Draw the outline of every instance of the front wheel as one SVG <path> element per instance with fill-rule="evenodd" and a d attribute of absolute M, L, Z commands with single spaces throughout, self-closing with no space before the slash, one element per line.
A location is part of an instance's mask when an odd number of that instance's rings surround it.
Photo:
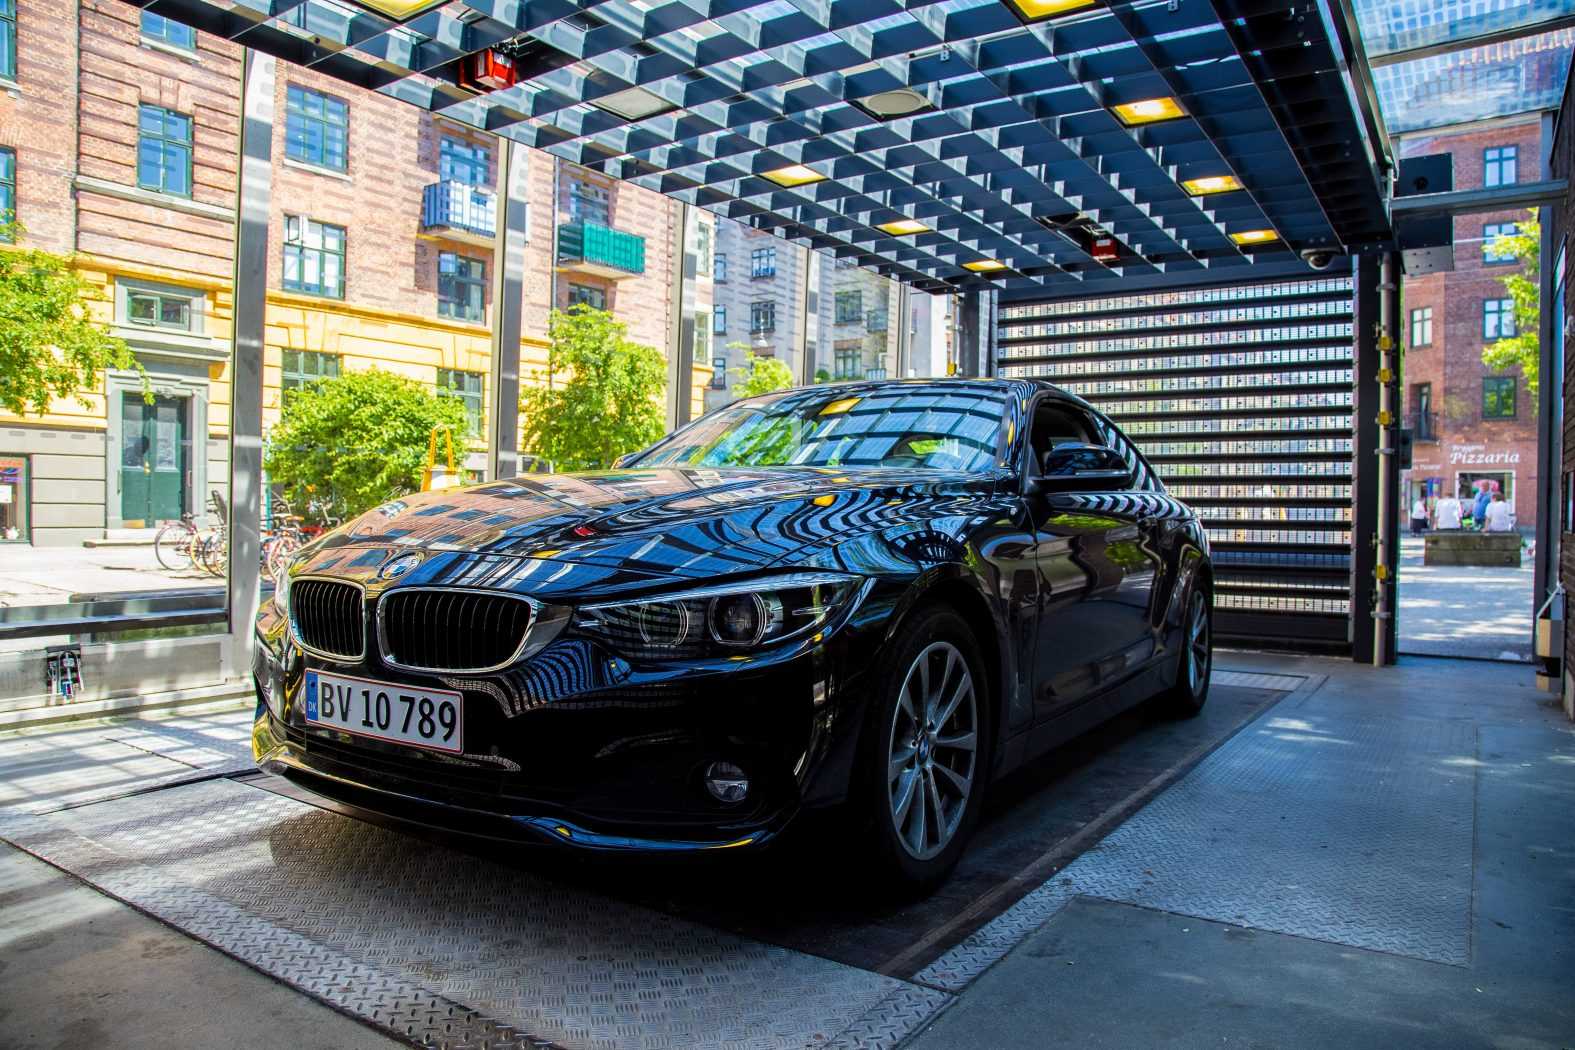
<path fill-rule="evenodd" d="M 938 607 L 920 614 L 905 630 L 883 674 L 879 702 L 866 736 L 863 808 L 866 820 L 875 826 L 866 840 L 878 865 L 907 891 L 928 892 L 945 879 L 957 862 L 978 819 L 987 778 L 990 707 L 978 647 L 966 623 L 950 609 Z"/>
<path fill-rule="evenodd" d="M 1212 606 L 1207 590 L 1195 585 L 1188 597 L 1182 628 L 1182 641 L 1175 684 L 1159 699 L 1166 713 L 1179 717 L 1191 717 L 1200 713 L 1206 703 L 1212 670 Z"/>
<path fill-rule="evenodd" d="M 194 530 L 183 523 L 170 523 L 161 527 L 155 537 L 154 544 L 154 553 L 159 564 L 168 571 L 174 572 L 189 571 L 193 567 L 192 544 Z"/>

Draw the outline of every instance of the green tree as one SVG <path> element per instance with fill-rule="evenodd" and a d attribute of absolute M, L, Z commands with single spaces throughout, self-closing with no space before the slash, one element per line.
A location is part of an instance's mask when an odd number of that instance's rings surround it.
<path fill-rule="evenodd" d="M 521 399 L 523 445 L 530 451 L 552 461 L 556 469 L 566 471 L 608 468 L 618 456 L 646 447 L 662 436 L 665 429 L 662 397 L 666 384 L 666 364 L 658 350 L 627 338 L 627 327 L 608 312 L 578 303 L 566 311 L 553 311 L 548 319 L 550 344 L 547 372 L 534 375 L 536 386 L 524 389 Z"/>
<path fill-rule="evenodd" d="M 272 482 L 282 486 L 295 505 L 304 507 L 312 496 L 336 495 L 351 515 L 363 513 L 388 499 L 393 494 L 419 488 L 433 427 L 447 427 L 457 440 L 466 433 L 466 414 L 461 400 L 439 394 L 414 380 L 381 370 L 347 372 L 309 385 L 285 397 L 280 422 L 271 430 L 265 466 Z M 439 463 L 445 451 L 439 434 Z"/>
<path fill-rule="evenodd" d="M 53 399 L 74 396 L 85 405 L 91 404 L 83 394 L 100 387 L 100 373 L 111 368 L 138 372 L 147 393 L 146 375 L 127 344 L 90 319 L 84 300 L 94 289 L 73 270 L 70 259 L 35 249 L 0 249 L 0 407 L 16 415 L 47 413 Z M 13 224 L 0 226 L 0 241 L 14 236 L 19 228 Z"/>
<path fill-rule="evenodd" d="M 822 384 L 829 383 L 832 377 L 829 371 L 823 367 L 817 369 L 814 376 L 814 380 L 816 384 Z"/>
<path fill-rule="evenodd" d="M 787 364 L 776 358 L 757 356 L 742 343 L 729 344 L 730 348 L 746 350 L 745 362 L 742 368 L 732 370 L 736 380 L 736 390 L 739 397 L 745 398 L 788 388 L 794 386 L 792 373 Z"/>
<path fill-rule="evenodd" d="M 1540 224 L 1533 210 L 1529 219 L 1519 222 L 1514 233 L 1496 237 L 1490 245 L 1484 245 L 1484 253 L 1490 249 L 1499 258 L 1511 256 L 1521 264 L 1520 272 L 1503 275 L 1500 280 L 1512 300 L 1516 334 L 1487 345 L 1482 354 L 1483 363 L 1496 371 L 1506 371 L 1518 366 L 1525 378 L 1528 390 L 1534 399 L 1538 389 L 1540 354 Z"/>

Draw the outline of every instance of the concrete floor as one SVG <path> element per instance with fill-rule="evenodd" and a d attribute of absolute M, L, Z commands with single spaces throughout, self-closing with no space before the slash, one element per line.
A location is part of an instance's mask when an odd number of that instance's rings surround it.
<path fill-rule="evenodd" d="M 1011 932 L 1016 905 L 974 936 L 1010 934 L 988 968 L 952 985 L 919 972 L 908 985 L 931 1018 L 901 1044 L 931 1050 L 956 1047 L 1491 1047 L 1531 1050 L 1575 1047 L 1575 837 L 1575 735 L 1551 698 L 1532 689 L 1530 669 L 1433 659 L 1406 659 L 1399 668 L 1376 670 L 1341 661 L 1230 653 L 1230 667 L 1326 677 L 1324 684 L 1278 703 L 1129 819 L 1123 810 L 1102 841 L 1044 885 L 1124 851 L 1163 877 L 1133 900 L 1075 892 L 1051 914 Z M 394 1046 L 331 1008 L 12 850 L 0 850 L 0 1045 L 80 1045 L 84 1037 L 121 1046 Z M 253 850 L 227 829 L 194 826 L 179 848 L 182 866 L 232 871 L 231 883 L 192 884 L 233 894 L 270 873 L 295 832 L 283 825 Z M 9 796 L 10 808 L 85 802 L 125 788 L 129 765 L 95 770 L 90 748 L 72 792 L 43 788 L 45 766 L 58 776 L 64 753 L 31 734 L 0 741 L 0 758 L 35 762 L 37 781 Z M 156 799 L 204 789 L 197 785 L 68 810 L 56 826 L 87 828 L 92 847 L 121 855 L 110 875 L 156 861 L 157 851 L 121 813 L 160 814 Z M 182 738 L 177 721 L 142 736 L 114 735 L 200 776 L 224 768 L 234 729 L 207 725 Z M 1175 872 L 1175 851 L 1189 848 L 1210 859 L 1209 880 L 1248 920 L 1187 908 L 1187 872 Z M 1274 907 L 1280 899 L 1352 922 L 1319 939 L 1285 932 Z M 1457 962 L 1438 962 L 1404 935 L 1419 915 L 1459 926 L 1443 931 L 1464 949 Z M 1390 742 L 1443 741 L 1407 768 L 1354 747 L 1375 733 Z M 1248 764 L 1257 781 L 1231 772 L 1265 740 L 1287 740 L 1297 752 L 1289 764 Z M 1131 832 L 1175 812 L 1179 798 L 1189 798 L 1196 814 L 1164 840 Z M 1446 824 L 1464 867 L 1457 877 L 1453 856 L 1410 847 Z M 1131 743 L 1088 756 L 1088 770 L 1119 777 Z M 865 1034 L 812 1045 L 893 1047 L 894 1037 Z M 430 866 L 442 863 L 438 846 L 413 841 L 406 852 Z M 736 914 L 721 925 L 745 936 L 727 958 L 752 950 Z M 325 816 L 291 818 L 325 833 L 338 826 Z M 1393 932 L 1394 951 L 1354 946 Z M 1347 833 L 1353 813 L 1380 826 Z M 1330 850 L 1356 851 L 1352 863 L 1330 863 Z M 637 1032 L 604 1045 L 650 1045 Z M 1461 891 L 1440 906 L 1435 886 Z M 1419 897 L 1422 907 L 1374 908 Z M 1031 792 L 1017 805 L 1055 804 Z M 88 866 L 84 877 L 103 882 L 106 869 Z M 1343 868 L 1351 877 L 1329 883 L 1328 872 Z M 1274 822 L 1299 821 L 1289 837 Z M 1380 848 L 1391 833 L 1400 849 Z"/>

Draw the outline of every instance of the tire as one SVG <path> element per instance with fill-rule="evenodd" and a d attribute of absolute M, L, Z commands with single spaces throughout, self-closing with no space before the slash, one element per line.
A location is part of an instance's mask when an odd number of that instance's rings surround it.
<path fill-rule="evenodd" d="M 1175 684 L 1157 698 L 1161 711 L 1170 717 L 1191 718 L 1201 712 L 1207 700 L 1212 671 L 1212 604 L 1210 592 L 1203 586 L 1197 584 L 1189 591 L 1183 616 L 1181 643 Z"/>
<path fill-rule="evenodd" d="M 156 558 L 161 567 L 172 572 L 189 571 L 192 567 L 192 530 L 182 524 L 165 524 L 155 536 L 154 547 Z"/>
<path fill-rule="evenodd" d="M 861 744 L 855 803 L 865 833 L 860 839 L 875 869 L 906 896 L 928 893 L 947 878 L 966 846 L 979 817 L 988 778 L 993 707 L 977 643 L 966 622 L 948 607 L 936 606 L 918 612 L 907 622 L 879 674 L 879 684 Z"/>

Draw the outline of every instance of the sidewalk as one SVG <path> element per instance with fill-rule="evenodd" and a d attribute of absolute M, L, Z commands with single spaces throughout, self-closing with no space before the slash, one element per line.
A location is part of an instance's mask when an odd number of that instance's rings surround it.
<path fill-rule="evenodd" d="M 0 545 L 0 607 L 59 604 L 81 599 L 75 596 L 114 593 L 177 590 L 224 586 L 224 581 L 196 567 L 174 573 L 159 566 L 152 545 L 116 547 L 34 547 L 23 545 Z"/>
<path fill-rule="evenodd" d="M 1532 655 L 1534 560 L 1528 555 L 1523 556 L 1521 568 L 1423 565 L 1423 539 L 1406 534 L 1402 538 L 1398 581 L 1399 651 L 1403 653 L 1487 659 L 1531 661 Z"/>

